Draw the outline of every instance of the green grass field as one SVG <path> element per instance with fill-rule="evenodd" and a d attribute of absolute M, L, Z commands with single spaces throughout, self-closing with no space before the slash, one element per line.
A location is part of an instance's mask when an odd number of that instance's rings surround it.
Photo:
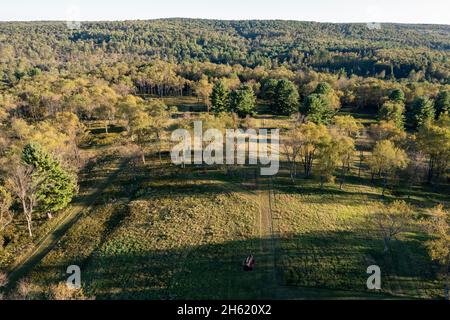
<path fill-rule="evenodd" d="M 424 245 L 425 239 L 418 226 L 392 243 L 391 253 L 383 255 L 383 243 L 367 219 L 378 203 L 393 200 L 381 197 L 379 189 L 357 185 L 347 185 L 342 192 L 335 185 L 327 185 L 324 190 L 318 190 L 318 183 L 309 181 L 298 186 L 279 185 L 275 198 L 274 208 L 278 229 L 281 235 L 281 267 L 284 273 L 286 283 L 295 286 L 324 288 L 362 292 L 366 292 L 367 267 L 371 265 L 379 265 L 382 271 L 382 293 L 407 298 L 422 298 L 426 299 L 442 297 L 444 284 L 436 280 L 433 268 Z M 422 212 L 422 207 L 414 206 L 416 212 Z"/>

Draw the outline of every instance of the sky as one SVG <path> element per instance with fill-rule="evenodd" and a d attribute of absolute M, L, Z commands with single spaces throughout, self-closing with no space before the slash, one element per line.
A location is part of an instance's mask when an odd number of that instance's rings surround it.
<path fill-rule="evenodd" d="M 0 0 L 0 21 L 20 21 L 51 20 L 74 21 L 123 20 L 164 18 L 174 17 L 220 19 L 232 20 L 243 19 L 276 19 L 310 21 L 327 22 L 383 22 L 416 23 L 450 24 L 450 0 L 281 0 L 36 0 Z"/>

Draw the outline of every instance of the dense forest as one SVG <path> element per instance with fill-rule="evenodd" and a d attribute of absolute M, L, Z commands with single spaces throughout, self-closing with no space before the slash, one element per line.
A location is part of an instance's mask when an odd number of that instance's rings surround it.
<path fill-rule="evenodd" d="M 383 79 L 409 79 L 445 82 L 449 81 L 450 67 L 448 50 L 450 49 L 449 26 L 383 24 L 382 29 L 372 29 L 363 24 L 327 24 L 308 22 L 270 21 L 220 21 L 174 19 L 166 20 L 121 22 L 83 23 L 80 30 L 69 30 L 64 22 L 14 23 L 0 23 L 0 48 L 2 79 L 7 84 L 16 81 L 28 73 L 54 70 L 60 72 L 94 72 L 96 68 L 126 62 L 138 67 L 155 58 L 171 63 L 209 63 L 269 70 L 283 66 L 293 72 L 309 70 L 377 77 Z"/>
<path fill-rule="evenodd" d="M 442 86 L 448 85 L 450 74 L 449 51 L 449 26 L 404 25 L 386 24 L 380 30 L 368 28 L 365 24 L 328 24 L 281 21 L 221 21 L 171 19 L 165 20 L 121 22 L 84 23 L 79 30 L 71 30 L 64 22 L 0 23 L 0 76 L 2 88 L 6 93 L 3 99 L 16 100 L 32 118 L 44 117 L 54 111 L 42 110 L 43 105 L 51 104 L 50 109 L 64 107 L 79 114 L 83 99 L 88 90 L 109 95 L 109 99 L 115 99 L 108 89 L 121 96 L 131 93 L 141 95 L 197 95 L 207 102 L 212 84 L 219 79 L 225 79 L 229 88 L 236 88 L 242 83 L 251 84 L 258 98 L 264 98 L 265 83 L 270 79 L 289 79 L 299 87 L 301 98 L 306 98 L 320 81 L 328 82 L 339 92 L 342 103 L 360 108 L 379 108 L 393 87 L 401 86 L 410 105 L 417 96 L 426 95 L 435 99 Z M 74 110 L 64 104 L 78 104 L 78 110 Z M 83 109 L 84 116 L 92 113 Z M 16 99 L 7 95 L 12 92 Z"/>

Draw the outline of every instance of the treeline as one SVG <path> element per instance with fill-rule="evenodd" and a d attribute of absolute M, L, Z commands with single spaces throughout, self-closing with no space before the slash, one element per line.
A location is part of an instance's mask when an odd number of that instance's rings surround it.
<path fill-rule="evenodd" d="M 343 116 L 338 113 L 341 106 L 339 96 L 330 84 L 325 82 L 319 84 L 301 103 L 296 85 L 287 79 L 266 81 L 263 92 L 270 104 L 272 113 L 284 116 L 294 116 L 294 126 L 288 133 L 284 142 L 285 154 L 288 161 L 292 180 L 297 176 L 297 164 L 301 163 L 306 177 L 311 176 L 315 164 L 322 182 L 333 177 L 337 169 L 341 168 L 340 188 L 354 160 L 356 138 L 364 134 L 369 135 L 374 145 L 369 146 L 372 155 L 363 161 L 369 167 L 373 183 L 376 176 L 383 179 L 383 194 L 389 179 L 410 166 L 410 172 L 404 172 L 408 180 L 438 184 L 446 179 L 450 160 L 450 90 L 441 91 L 435 100 L 425 96 L 415 98 L 407 109 L 405 93 L 400 89 L 393 89 L 387 96 L 383 97 L 384 103 L 378 111 L 378 122 L 365 129 L 353 116 Z M 211 93 L 211 111 L 219 116 L 226 114 L 236 114 L 241 117 L 252 116 L 255 112 L 255 93 L 249 85 L 243 85 L 233 91 L 228 89 L 220 80 L 214 86 Z M 420 175 L 420 168 L 426 168 L 426 174 Z"/>
<path fill-rule="evenodd" d="M 366 128 L 351 116 L 334 116 L 328 125 L 307 121 L 297 121 L 285 135 L 283 143 L 284 152 L 292 181 L 301 175 L 299 168 L 302 168 L 302 177 L 310 178 L 313 174 L 320 177 L 321 185 L 327 181 L 335 181 L 336 176 L 341 189 L 354 163 L 358 163 L 357 168 L 358 172 L 352 173 L 361 177 L 364 171 L 370 175 L 372 184 L 376 184 L 377 178 L 381 183 L 384 195 L 389 183 L 406 184 L 408 188 L 416 184 L 429 183 L 433 184 L 436 189 L 448 179 L 448 173 L 450 154 L 450 119 L 447 112 L 436 120 L 433 118 L 419 127 L 417 132 L 409 133 L 397 127 L 393 121 L 381 121 Z M 362 149 L 357 155 L 356 142 L 361 135 L 368 135 L 370 139 L 370 144 L 366 146 L 371 153 L 365 154 Z"/>
<path fill-rule="evenodd" d="M 435 81 L 448 84 L 450 74 L 449 51 L 450 47 L 449 26 L 383 24 L 380 30 L 369 29 L 365 24 L 335 24 L 287 21 L 219 21 L 180 19 L 114 22 L 83 23 L 80 30 L 71 30 L 62 22 L 0 23 L 0 78 L 8 85 L 27 75 L 50 71 L 71 74 L 93 72 L 104 65 L 110 67 L 119 62 L 141 65 L 151 60 L 158 59 L 176 64 L 198 62 L 272 70 L 283 66 L 293 72 L 310 70 L 394 80 L 408 78 L 415 81 Z"/>
<path fill-rule="evenodd" d="M 308 71 L 293 72 L 284 67 L 268 70 L 261 68 L 250 69 L 239 66 L 218 65 L 209 63 L 185 63 L 178 65 L 160 60 L 155 60 L 140 66 L 118 63 L 111 67 L 102 66 L 93 72 L 82 74 L 56 74 L 49 72 L 25 76 L 10 87 L 4 87 L 1 91 L 1 101 L 4 112 L 13 112 L 14 115 L 35 120 L 44 119 L 60 111 L 73 112 L 81 119 L 102 119 L 114 117 L 114 108 L 120 99 L 129 95 L 139 96 L 143 98 L 157 98 L 169 96 L 196 95 L 207 107 L 211 107 L 211 95 L 214 87 L 220 82 L 227 90 L 234 91 L 243 87 L 250 89 L 255 98 L 272 105 L 268 113 L 289 115 L 286 110 L 280 111 L 271 103 L 276 85 L 280 81 L 289 86 L 288 90 L 296 92 L 294 98 L 302 106 L 307 99 L 310 103 L 303 111 L 308 114 L 308 108 L 319 107 L 322 101 L 318 96 L 325 94 L 332 100 L 331 107 L 335 112 L 341 107 L 349 107 L 355 110 L 364 110 L 374 113 L 378 113 L 393 90 L 402 90 L 404 97 L 404 103 L 407 110 L 414 109 L 415 101 L 419 98 L 426 98 L 438 101 L 446 101 L 441 95 L 448 90 L 450 86 L 425 81 L 419 82 L 407 80 L 395 81 Z M 328 86 L 316 91 L 319 84 Z M 291 111 L 295 112 L 299 109 L 294 106 Z"/>

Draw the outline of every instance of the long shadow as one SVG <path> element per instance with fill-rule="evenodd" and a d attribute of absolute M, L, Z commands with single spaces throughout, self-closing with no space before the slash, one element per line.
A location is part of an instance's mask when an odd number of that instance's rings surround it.
<path fill-rule="evenodd" d="M 390 299 L 399 296 L 403 298 L 421 298 L 424 291 L 434 284 L 435 295 L 427 293 L 429 298 L 442 298 L 440 284 L 435 283 L 435 276 L 430 267 L 431 263 L 422 245 L 415 239 L 407 239 L 393 242 L 391 254 L 387 256 L 382 254 L 382 242 L 363 233 L 333 232 L 299 235 L 290 234 L 281 238 L 280 254 L 276 258 L 275 268 L 283 273 L 283 280 L 276 283 L 267 280 L 274 267 L 273 262 L 273 252 L 264 251 L 260 245 L 262 239 L 254 238 L 238 241 L 161 250 L 132 249 L 121 247 L 100 252 L 91 258 L 90 263 L 82 269 L 82 279 L 85 293 L 98 299 L 135 299 L 139 300 L 154 299 L 249 299 L 253 300 L 268 299 Z M 382 271 L 383 290 L 377 294 L 366 290 L 367 266 L 379 265 Z M 60 275 L 46 280 L 55 283 L 65 280 L 65 272 L 67 265 L 44 266 L 39 272 Z M 250 251 L 256 257 L 256 269 L 252 272 L 243 272 L 242 261 Z M 72 261 L 66 263 L 77 263 Z"/>
<path fill-rule="evenodd" d="M 80 196 L 73 201 L 73 205 L 79 205 L 79 208 L 75 206 L 68 211 L 63 219 L 42 239 L 36 244 L 31 253 L 12 270 L 8 275 L 8 283 L 4 290 L 5 292 L 9 292 L 15 288 L 18 281 L 31 272 L 34 267 L 56 246 L 58 242 L 77 221 L 81 218 L 83 213 L 88 210 L 97 203 L 104 190 L 115 180 L 121 170 L 127 161 L 122 160 L 120 167 L 109 175 L 105 177 L 101 184 L 98 185 L 94 192 L 86 195 Z"/>
<path fill-rule="evenodd" d="M 82 277 L 86 294 L 101 299 L 278 299 L 367 298 L 371 299 L 394 298 L 391 294 L 417 298 L 424 296 L 438 298 L 442 296 L 430 259 L 423 244 L 423 239 L 410 236 L 400 241 L 393 241 L 390 255 L 382 255 L 383 242 L 371 236 L 364 230 L 349 232 L 318 232 L 306 234 L 282 234 L 279 241 L 280 247 L 277 251 L 275 268 L 284 276 L 278 282 L 268 281 L 273 270 L 274 252 L 263 250 L 271 245 L 260 245 L 273 239 L 250 238 L 245 240 L 160 250 L 156 250 L 152 239 L 146 240 L 137 247 L 125 245 L 121 246 L 112 241 L 114 232 L 126 218 L 126 212 L 116 211 L 111 217 L 99 245 L 89 257 L 77 262 L 69 258 L 62 264 L 40 266 L 32 271 L 43 274 L 42 280 L 46 285 L 65 281 L 67 265 L 75 264 L 82 266 Z M 139 185 L 148 180 L 152 183 L 148 194 L 177 196 L 224 193 L 224 188 L 211 180 L 241 183 L 251 180 L 255 174 L 255 168 L 244 167 L 231 178 L 221 170 L 216 171 L 199 168 L 183 176 L 177 175 L 176 185 L 171 169 L 166 175 L 149 177 L 147 169 L 131 180 L 130 176 L 140 169 L 131 167 L 118 174 L 115 181 L 120 190 L 110 187 L 106 196 L 112 198 L 126 197 L 133 199 Z M 273 187 L 279 192 L 317 195 L 325 193 L 338 196 L 343 195 L 349 196 L 361 194 L 331 188 L 326 190 L 309 185 L 291 186 L 277 182 Z M 367 267 L 374 264 L 379 265 L 383 273 L 383 291 L 377 295 L 366 290 Z M 243 272 L 241 265 L 243 260 L 251 252 L 256 256 L 257 264 L 255 272 Z M 58 239 L 66 231 L 62 229 L 54 234 Z M 191 181 L 197 179 L 211 183 L 196 184 Z M 382 196 L 362 193 L 377 200 Z M 133 244 L 133 233 L 129 234 L 129 242 Z M 32 269 L 35 265 L 29 265 L 26 269 Z M 264 184 L 260 188 L 271 188 Z M 204 239 L 205 244 L 212 239 Z M 321 197 L 321 203 L 327 199 Z"/>
<path fill-rule="evenodd" d="M 356 197 L 360 198 L 364 197 L 371 200 L 378 201 L 389 201 L 395 198 L 401 198 L 410 203 L 422 207 L 431 207 L 439 203 L 447 203 L 450 199 L 447 194 L 433 192 L 429 188 L 423 187 L 415 187 L 410 190 L 395 187 L 395 192 L 391 192 L 392 196 L 387 195 L 383 196 L 381 193 L 357 191 L 350 191 L 359 186 L 373 186 L 370 178 L 366 177 L 348 176 L 342 190 L 340 189 L 338 184 L 333 186 L 327 185 L 321 188 L 319 182 L 311 179 L 296 179 L 295 185 L 292 182 L 288 173 L 284 171 L 280 171 L 274 178 L 275 183 L 271 185 L 266 184 L 259 187 L 262 190 L 272 190 L 277 193 L 288 194 L 300 194 L 308 196 L 319 195 L 328 195 L 331 197 L 330 201 L 335 201 L 334 197 L 339 197 L 339 201 L 350 202 Z M 235 167 L 227 174 L 223 167 L 213 167 L 191 166 L 183 170 L 179 168 L 173 167 L 167 168 L 167 173 L 164 175 L 151 177 L 152 184 L 151 189 L 152 194 L 188 195 L 209 194 L 219 194 L 224 192 L 223 187 L 216 184 L 218 182 L 239 184 L 249 190 L 254 189 L 253 182 L 258 175 L 258 168 L 254 166 L 245 166 Z M 319 204 L 328 200 L 325 196 L 317 200 Z M 196 180 L 204 182 L 201 184 L 195 183 Z"/>

